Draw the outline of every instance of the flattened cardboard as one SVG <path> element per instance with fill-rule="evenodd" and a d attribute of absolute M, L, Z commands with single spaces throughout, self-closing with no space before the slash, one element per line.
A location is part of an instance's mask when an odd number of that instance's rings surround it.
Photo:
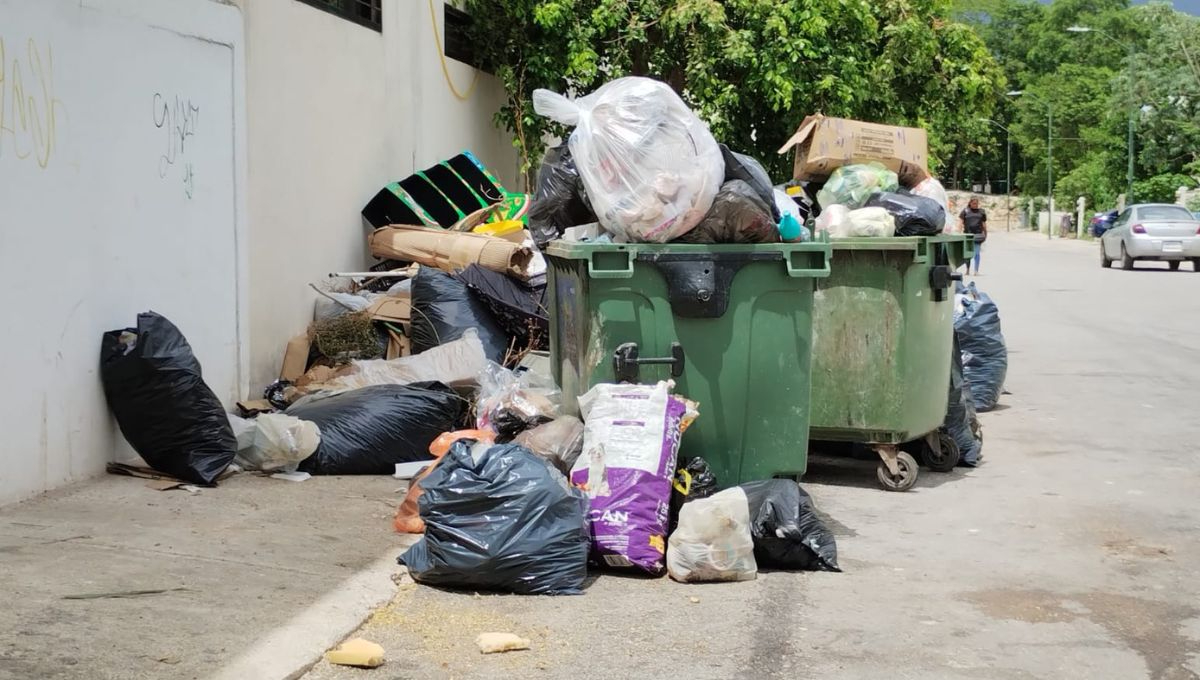
<path fill-rule="evenodd" d="M 488 269 L 524 279 L 528 277 L 527 269 L 533 258 L 532 250 L 499 238 L 466 232 L 456 232 L 416 226 L 393 225 L 375 230 L 369 237 L 370 251 L 375 257 L 415 262 L 453 273 L 472 264 L 478 264 Z"/>
<path fill-rule="evenodd" d="M 279 378 L 293 383 L 305 373 L 310 351 L 310 340 L 307 334 L 302 334 L 294 337 L 287 343 Z"/>
<path fill-rule="evenodd" d="M 838 167 L 854 163 L 877 161 L 896 172 L 904 186 L 913 186 L 928 177 L 928 143 L 926 131 L 922 129 L 891 126 L 848 119 L 832 118 L 817 114 L 806 117 L 796 132 L 779 150 L 780 155 L 795 147 L 794 179 L 804 181 L 825 179 Z"/>
<path fill-rule="evenodd" d="M 366 311 L 372 320 L 406 325 L 410 322 L 412 309 L 411 293 L 406 294 L 391 295 L 377 300 L 367 307 Z"/>

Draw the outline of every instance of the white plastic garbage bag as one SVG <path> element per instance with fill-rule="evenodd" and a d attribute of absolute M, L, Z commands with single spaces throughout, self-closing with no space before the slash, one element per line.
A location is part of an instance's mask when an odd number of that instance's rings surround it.
<path fill-rule="evenodd" d="M 253 443 L 250 447 L 238 451 L 236 461 L 246 469 L 269 471 L 277 470 L 294 471 L 300 463 L 315 452 L 320 442 L 320 431 L 316 423 L 281 413 L 263 413 L 254 419 L 255 428 Z"/>
<path fill-rule="evenodd" d="M 734 487 L 708 497 L 687 502 L 681 507 L 678 525 L 668 540 L 667 569 L 671 578 L 683 582 L 755 580 L 757 572 L 747 497 L 742 489 Z"/>
<path fill-rule="evenodd" d="M 572 100 L 546 89 L 536 89 L 532 95 L 536 113 L 575 128 L 569 139 L 569 147 L 595 213 L 606 230 L 631 242 L 668 242 L 691 230 L 707 213 L 724 178 L 724 161 L 719 147 L 707 127 L 666 83 L 642 77 L 627 77 L 610 81 L 589 95 Z"/>
<path fill-rule="evenodd" d="M 893 236 L 895 232 L 895 218 L 883 208 L 873 207 L 850 210 L 838 203 L 823 210 L 816 222 L 816 226 L 819 231 L 828 231 L 830 238 L 875 237 Z"/>

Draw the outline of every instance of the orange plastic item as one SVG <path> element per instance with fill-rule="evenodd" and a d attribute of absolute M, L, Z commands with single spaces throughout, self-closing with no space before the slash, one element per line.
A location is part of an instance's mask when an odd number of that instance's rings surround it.
<path fill-rule="evenodd" d="M 436 458 L 440 458 L 448 452 L 451 445 L 460 439 L 471 439 L 494 444 L 496 433 L 490 430 L 470 429 L 442 433 L 430 444 L 429 451 Z"/>
<path fill-rule="evenodd" d="M 460 439 L 472 439 L 487 443 L 494 443 L 496 434 L 490 430 L 460 430 L 439 435 L 431 444 L 429 450 L 436 460 L 419 473 L 411 482 L 405 497 L 398 508 L 393 521 L 395 531 L 399 533 L 424 533 L 424 523 L 419 514 L 418 498 L 424 493 L 419 483 L 440 463 L 452 444 Z"/>

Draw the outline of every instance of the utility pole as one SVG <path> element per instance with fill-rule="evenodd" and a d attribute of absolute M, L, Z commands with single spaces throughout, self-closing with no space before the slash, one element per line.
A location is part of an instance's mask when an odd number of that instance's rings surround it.
<path fill-rule="evenodd" d="M 1006 231 L 1011 231 L 1011 198 L 1012 194 L 1011 189 L 1011 132 L 1009 128 L 991 119 L 981 118 L 979 120 L 989 123 L 1005 131 L 1006 133 L 1006 203 Z"/>
<path fill-rule="evenodd" d="M 1046 106 L 1048 119 L 1047 128 L 1047 187 L 1048 209 L 1048 224 L 1047 235 L 1048 239 L 1052 238 L 1054 229 L 1053 220 L 1054 208 L 1053 185 L 1052 127 L 1053 123 L 1053 115 L 1052 104 L 1048 101 L 1025 91 L 1016 90 L 1006 93 L 1009 97 L 1028 96 Z"/>
<path fill-rule="evenodd" d="M 1134 201 L 1134 193 L 1133 189 L 1135 158 L 1135 135 L 1136 117 L 1138 108 L 1135 97 L 1134 74 L 1135 47 L 1133 43 L 1126 43 L 1103 31 L 1089 26 L 1074 25 L 1064 29 L 1068 32 L 1075 33 L 1097 33 L 1127 50 L 1127 72 L 1129 105 L 1130 109 L 1127 124 L 1127 180 L 1126 203 L 1131 205 Z"/>

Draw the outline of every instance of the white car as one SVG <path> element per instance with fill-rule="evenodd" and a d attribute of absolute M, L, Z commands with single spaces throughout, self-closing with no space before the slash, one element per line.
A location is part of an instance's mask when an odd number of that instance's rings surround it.
<path fill-rule="evenodd" d="M 1200 220 L 1182 206 L 1170 204 L 1136 204 L 1127 208 L 1118 215 L 1111 228 L 1100 237 L 1101 263 L 1104 268 L 1111 267 L 1114 260 L 1120 260 L 1123 269 L 1130 270 L 1134 268 L 1134 262 L 1141 260 L 1166 261 L 1171 270 L 1178 270 L 1181 262 L 1188 260 L 1192 263 L 1193 270 L 1200 272 Z"/>

